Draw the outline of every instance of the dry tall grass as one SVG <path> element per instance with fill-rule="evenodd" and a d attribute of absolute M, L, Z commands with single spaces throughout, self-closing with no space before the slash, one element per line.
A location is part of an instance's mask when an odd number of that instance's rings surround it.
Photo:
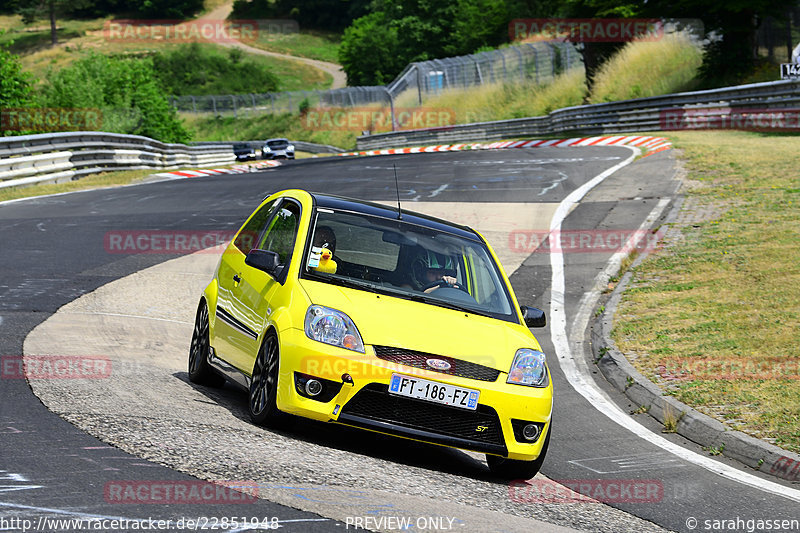
<path fill-rule="evenodd" d="M 702 48 L 686 34 L 667 34 L 662 40 L 647 42 L 642 41 L 628 43 L 602 66 L 595 79 L 590 98 L 590 103 L 598 103 L 667 94 L 693 89 L 702 59 Z"/>

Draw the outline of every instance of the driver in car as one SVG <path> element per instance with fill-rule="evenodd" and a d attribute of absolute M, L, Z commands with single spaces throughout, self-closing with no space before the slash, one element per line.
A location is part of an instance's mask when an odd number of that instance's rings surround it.
<path fill-rule="evenodd" d="M 425 293 L 429 293 L 441 287 L 460 287 L 455 276 L 456 272 L 455 262 L 452 257 L 428 250 L 416 259 L 412 266 L 412 271 L 415 279 Z"/>

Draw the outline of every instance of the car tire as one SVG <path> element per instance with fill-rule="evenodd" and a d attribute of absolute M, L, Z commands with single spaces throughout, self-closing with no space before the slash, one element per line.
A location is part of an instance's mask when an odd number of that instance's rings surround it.
<path fill-rule="evenodd" d="M 208 362 L 210 348 L 209 333 L 209 321 L 208 308 L 206 303 L 203 299 L 198 307 L 189 353 L 188 362 L 188 374 L 191 382 L 214 387 L 218 387 L 224 384 L 225 379 L 214 371 L 211 367 Z"/>
<path fill-rule="evenodd" d="M 286 421 L 288 416 L 278 410 L 276 403 L 279 373 L 279 344 L 277 336 L 274 331 L 270 331 L 266 336 L 257 356 L 253 369 L 248 398 L 248 406 L 251 419 L 255 424 L 270 427 L 274 427 Z"/>
<path fill-rule="evenodd" d="M 514 460 L 488 454 L 486 455 L 487 463 L 492 474 L 507 480 L 523 479 L 526 480 L 533 478 L 539 471 L 544 462 L 546 454 L 549 448 L 550 436 L 552 432 L 552 421 L 540 454 L 535 460 L 531 461 Z"/>

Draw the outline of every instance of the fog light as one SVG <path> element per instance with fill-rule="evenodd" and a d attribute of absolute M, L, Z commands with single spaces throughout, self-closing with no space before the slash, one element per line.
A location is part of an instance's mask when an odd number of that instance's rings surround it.
<path fill-rule="evenodd" d="M 318 380 L 314 379 L 309 379 L 305 384 L 305 391 L 308 395 L 312 397 L 316 396 L 322 392 L 322 384 Z"/>
<path fill-rule="evenodd" d="M 534 441 L 538 439 L 540 433 L 540 429 L 538 425 L 534 424 L 528 424 L 523 427 L 522 433 L 524 438 L 529 441 Z"/>

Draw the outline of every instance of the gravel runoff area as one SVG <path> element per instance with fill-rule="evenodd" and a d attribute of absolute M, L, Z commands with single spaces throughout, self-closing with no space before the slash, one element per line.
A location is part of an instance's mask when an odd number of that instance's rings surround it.
<path fill-rule="evenodd" d="M 347 517 L 376 511 L 397 516 L 469 516 L 466 531 L 567 531 L 558 526 L 596 532 L 630 533 L 665 531 L 656 525 L 600 503 L 548 503 L 514 502 L 509 493 L 509 486 L 490 477 L 483 455 L 397 439 L 336 425 L 300 420 L 288 430 L 269 430 L 249 423 L 244 392 L 231 388 L 212 389 L 191 385 L 185 369 L 197 300 L 218 262 L 218 254 L 203 252 L 174 259 L 113 282 L 66 305 L 28 335 L 24 348 L 25 355 L 58 355 L 103 356 L 111 360 L 111 373 L 107 378 L 30 380 L 34 392 L 48 408 L 88 433 L 137 456 L 204 479 L 257 482 L 260 497 L 344 521 Z M 537 521 L 558 525 L 551 528 Z"/>

